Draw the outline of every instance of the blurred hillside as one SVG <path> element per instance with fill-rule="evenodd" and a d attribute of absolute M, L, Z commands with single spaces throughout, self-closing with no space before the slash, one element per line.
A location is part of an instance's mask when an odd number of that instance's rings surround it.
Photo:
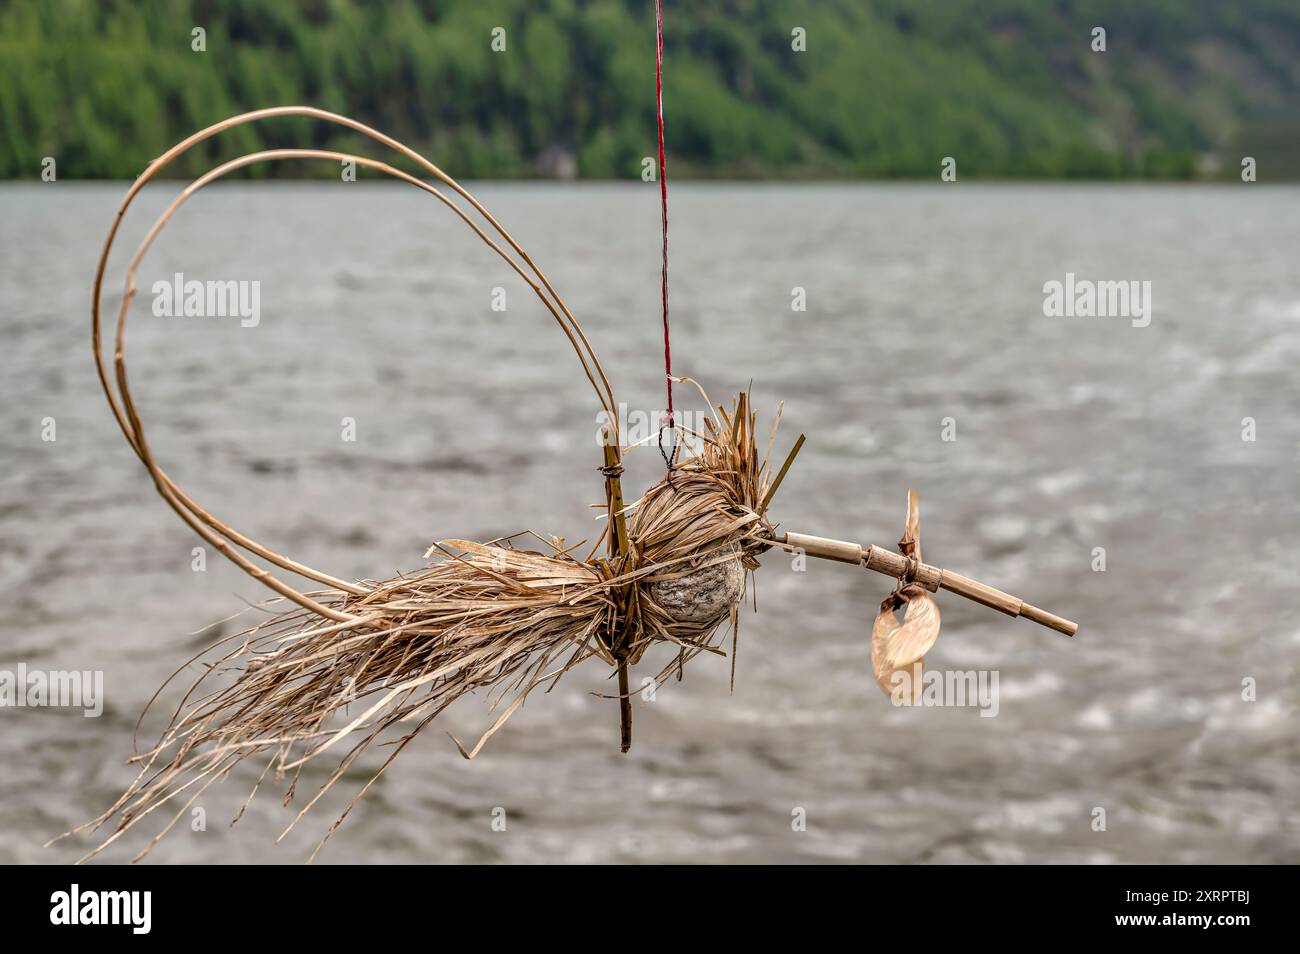
<path fill-rule="evenodd" d="M 1236 175 L 1243 154 L 1258 158 L 1260 180 L 1300 176 L 1300 0 L 1096 0 L 717 0 L 667 0 L 665 99 L 672 173 L 680 177 L 937 177 L 942 157 L 954 156 L 962 177 L 1180 177 Z M 355 116 L 426 152 L 454 175 L 478 178 L 535 176 L 634 177 L 654 149 L 653 4 L 647 0 L 301 0 L 292 3 L 255 0 L 0 0 L 0 177 L 36 177 L 44 156 L 56 157 L 60 177 L 130 178 L 178 138 L 230 114 L 271 104 L 308 103 Z M 177 165 L 176 174 L 193 174 L 236 149 L 309 144 L 354 148 L 355 137 L 299 119 L 229 133 Z M 264 164 L 247 171 L 252 176 L 337 174 L 318 165 Z M 1090 48 L 1095 26 L 1106 28 L 1107 52 Z M 206 30 L 206 52 L 191 50 L 195 27 Z M 806 30 L 806 52 L 791 50 L 795 27 Z M 505 27 L 505 52 L 490 48 L 495 27 Z"/>

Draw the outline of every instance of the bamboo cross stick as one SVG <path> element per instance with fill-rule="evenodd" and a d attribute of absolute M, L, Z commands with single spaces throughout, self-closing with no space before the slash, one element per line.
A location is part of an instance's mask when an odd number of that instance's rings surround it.
<path fill-rule="evenodd" d="M 1023 617 L 1071 637 L 1077 632 L 1078 624 L 1041 609 L 1009 594 L 951 571 L 911 560 L 893 551 L 873 545 L 865 549 L 858 544 L 792 532 L 777 535 L 775 542 L 790 549 L 798 548 L 810 556 L 858 565 L 894 578 L 906 578 L 932 592 L 941 588 L 1014 617 Z"/>
<path fill-rule="evenodd" d="M 628 548 L 628 539 L 621 482 L 622 471 L 619 446 L 612 428 L 606 428 L 603 433 L 604 474 L 609 508 L 610 555 L 624 555 Z M 618 663 L 617 671 L 620 711 L 621 750 L 624 754 L 630 750 L 632 716 L 627 659 L 627 634 L 610 632 L 608 636 L 608 644 Z M 627 594 L 620 594 L 620 599 L 627 600 Z"/>

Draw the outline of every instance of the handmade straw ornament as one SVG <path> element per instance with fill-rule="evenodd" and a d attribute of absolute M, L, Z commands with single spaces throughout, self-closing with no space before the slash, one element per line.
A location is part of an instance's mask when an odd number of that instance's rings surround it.
<path fill-rule="evenodd" d="M 725 621 L 736 641 L 739 604 L 761 554 L 773 546 L 858 565 L 900 580 L 897 591 L 919 606 L 940 588 L 1072 635 L 1076 625 L 966 577 L 922 563 L 911 499 L 902 553 L 775 529 L 768 510 L 804 441 L 802 434 L 777 471 L 771 467 L 779 409 L 761 459 L 756 442 L 757 417 L 743 391 L 728 408 L 713 405 L 700 433 L 680 431 L 691 440 L 683 457 L 633 504 L 624 503 L 618 405 L 608 378 L 580 324 L 533 260 L 479 202 L 437 166 L 397 141 L 346 117 L 309 107 L 290 106 L 245 113 L 199 131 L 155 160 L 131 186 L 109 231 L 96 274 L 92 307 L 92 338 L 99 377 L 115 419 L 164 500 L 202 539 L 293 606 L 217 644 L 226 648 L 188 690 L 156 744 L 132 757 L 140 772 L 123 795 L 88 827 L 116 821 L 115 830 L 88 858 L 157 811 L 175 811 L 142 855 L 183 816 L 189 804 L 246 758 L 260 757 L 266 773 L 290 778 L 286 800 L 293 796 L 303 765 L 332 751 L 340 762 L 285 830 L 290 830 L 386 730 L 400 733 L 391 753 L 320 841 L 317 852 L 378 776 L 441 711 L 467 694 L 483 689 L 497 718 L 471 747 L 455 742 L 464 757 L 472 759 L 538 687 L 551 687 L 566 671 L 594 656 L 603 660 L 616 674 L 622 752 L 631 745 L 632 707 L 628 673 L 653 645 L 671 645 L 677 652 L 655 677 L 662 684 L 702 651 L 725 655 L 718 632 Z M 527 531 L 486 543 L 449 539 L 431 545 L 423 570 L 387 580 L 345 581 L 286 557 L 252 539 L 208 511 L 173 481 L 154 456 L 130 388 L 125 353 L 125 331 L 139 265 L 169 220 L 197 190 L 252 162 L 291 159 L 344 160 L 389 175 L 439 199 L 531 287 L 567 338 L 608 422 L 599 469 L 605 488 L 604 556 L 576 557 L 560 540 Z M 112 374 L 103 355 L 101 300 L 107 262 L 123 216 L 142 188 L 185 151 L 226 129 L 286 115 L 334 122 L 373 139 L 422 166 L 451 193 L 375 159 L 331 150 L 277 148 L 242 156 L 215 167 L 184 188 L 153 224 L 129 263 L 116 325 Z M 254 562 L 254 557 L 316 585 L 301 590 Z"/>

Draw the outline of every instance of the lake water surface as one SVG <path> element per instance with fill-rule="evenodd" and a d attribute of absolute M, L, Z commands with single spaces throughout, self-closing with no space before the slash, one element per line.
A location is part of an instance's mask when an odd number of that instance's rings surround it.
<path fill-rule="evenodd" d="M 491 722 L 481 699 L 462 700 L 404 753 L 330 841 L 321 861 L 690 862 L 1300 862 L 1300 497 L 1300 270 L 1300 190 L 1295 187 L 960 185 L 674 185 L 671 200 L 674 365 L 720 400 L 749 385 L 763 420 L 785 400 L 780 454 L 801 431 L 810 438 L 773 506 L 782 528 L 892 546 L 901 532 L 908 487 L 920 491 L 925 557 L 1081 622 L 1074 640 L 941 594 L 945 628 L 927 662 L 934 669 L 997 670 L 1001 695 L 995 719 L 970 708 L 894 709 L 870 675 L 869 626 L 889 581 L 844 565 L 816 563 L 800 574 L 776 551 L 756 574 L 758 612 L 743 613 L 734 694 L 727 659 L 703 658 L 636 712 L 633 752 L 619 756 L 616 707 L 597 661 L 530 701 L 474 762 L 463 761 L 444 732 L 470 737 Z M 432 539 L 493 537 L 527 527 L 577 540 L 597 533 L 596 407 L 567 344 L 527 287 L 436 202 L 400 185 L 284 183 L 212 187 L 185 207 L 146 260 L 127 340 L 133 387 L 163 466 L 206 507 L 265 544 L 341 577 L 378 579 L 417 566 Z M 92 842 L 41 843 L 104 809 L 129 781 L 133 721 L 158 685 L 217 631 L 207 628 L 268 594 L 215 554 L 194 573 L 194 536 L 158 498 L 108 413 L 90 358 L 89 298 L 98 251 L 126 184 L 0 185 L 0 304 L 5 357 L 0 405 L 0 668 L 103 670 L 107 703 L 100 719 L 61 709 L 0 709 L 0 862 L 69 861 Z M 653 412 L 662 405 L 657 190 L 635 185 L 484 184 L 474 190 L 542 267 L 585 327 L 628 409 Z M 149 858 L 161 862 L 301 862 L 368 773 L 355 772 L 280 845 L 273 843 L 322 774 L 308 776 L 292 809 L 268 785 L 234 829 L 227 826 L 256 778 L 252 767 L 204 794 L 205 832 L 182 822 Z M 188 278 L 260 282 L 260 322 L 153 316 L 150 288 L 180 272 Z M 1043 284 L 1078 279 L 1151 281 L 1152 320 L 1044 317 Z M 107 299 L 114 314 L 125 259 L 178 184 L 150 185 L 125 224 Z M 625 483 L 632 496 L 663 468 L 651 451 L 632 455 Z M 127 860 L 159 826 L 144 827 L 104 857 Z M 356 420 L 356 441 L 340 440 L 343 418 Z"/>

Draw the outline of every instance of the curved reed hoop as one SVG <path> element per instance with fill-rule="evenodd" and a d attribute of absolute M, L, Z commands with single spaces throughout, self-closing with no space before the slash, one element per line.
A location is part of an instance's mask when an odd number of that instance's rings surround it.
<path fill-rule="evenodd" d="M 516 241 L 472 195 L 428 159 L 394 139 L 350 118 L 312 107 L 290 106 L 258 110 L 232 117 L 197 132 L 152 162 L 127 192 L 107 236 L 96 273 L 92 304 L 92 339 L 96 368 L 108 403 L 126 439 L 149 472 L 161 496 L 178 515 L 206 541 L 251 576 L 306 609 L 338 622 L 365 622 L 365 618 L 332 609 L 272 575 L 231 547 L 231 543 L 285 570 L 359 597 L 368 591 L 286 557 L 245 536 L 209 512 L 185 492 L 159 467 L 145 438 L 143 425 L 129 388 L 124 352 L 126 318 L 136 291 L 135 274 L 145 254 L 174 213 L 195 192 L 232 171 L 262 160 L 317 158 L 347 161 L 388 174 L 433 195 L 451 210 L 532 288 L 566 335 L 609 420 L 617 426 L 617 406 L 610 383 L 586 335 L 548 279 Z M 119 393 L 115 393 L 103 357 L 100 310 L 103 284 L 108 258 L 125 212 L 146 183 L 186 150 L 225 130 L 262 119 L 290 115 L 308 116 L 332 122 L 363 134 L 414 160 L 461 197 L 522 261 L 522 266 L 453 200 L 432 185 L 380 161 L 348 153 L 308 149 L 269 150 L 237 157 L 198 177 L 180 193 L 154 223 L 139 246 L 127 270 L 115 334 L 115 378 Z"/>

